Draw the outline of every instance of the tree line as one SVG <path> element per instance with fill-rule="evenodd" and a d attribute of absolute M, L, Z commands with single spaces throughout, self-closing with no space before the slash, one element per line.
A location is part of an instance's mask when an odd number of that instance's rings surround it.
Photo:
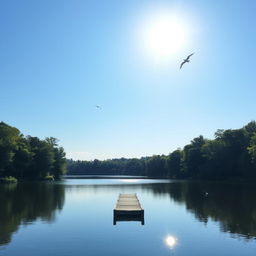
<path fill-rule="evenodd" d="M 10 126 L 3 122 L 0 122 L 0 177 L 6 177 L 11 176 L 20 179 L 42 179 L 53 176 L 55 179 L 59 179 L 61 175 L 66 172 L 66 161 L 64 149 L 58 146 L 56 138 L 50 137 L 42 140 L 37 137 L 27 136 L 25 137 L 17 128 Z"/>
<path fill-rule="evenodd" d="M 155 178 L 195 179 L 227 179 L 232 178 L 245 179 L 256 178 L 256 122 L 252 121 L 240 129 L 217 130 L 214 135 L 214 139 L 206 139 L 201 135 L 195 138 L 187 145 L 182 149 L 178 149 L 167 155 L 156 155 L 149 157 L 143 157 L 139 159 L 135 158 L 129 159 L 124 158 L 116 159 L 112 159 L 101 161 L 97 160 L 91 161 L 80 161 L 68 160 L 68 174 L 77 175 L 140 175 Z"/>

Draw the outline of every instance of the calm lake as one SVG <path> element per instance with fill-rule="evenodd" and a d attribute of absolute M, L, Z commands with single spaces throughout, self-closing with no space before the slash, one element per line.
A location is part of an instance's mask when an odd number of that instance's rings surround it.
<path fill-rule="evenodd" d="M 56 183 L 23 183 L 15 185 L 0 185 L 0 256 L 64 256 L 107 255 L 111 256 L 136 255 L 158 256 L 165 255 L 196 256 L 236 255 L 251 256 L 256 256 L 256 186 L 252 184 L 247 184 L 203 182 L 189 182 L 177 181 L 167 182 L 163 180 L 135 179 L 69 179 Z M 145 211 L 145 224 L 141 226 L 141 222 L 118 222 L 113 226 L 113 209 L 116 203 L 119 193 L 136 193 Z"/>

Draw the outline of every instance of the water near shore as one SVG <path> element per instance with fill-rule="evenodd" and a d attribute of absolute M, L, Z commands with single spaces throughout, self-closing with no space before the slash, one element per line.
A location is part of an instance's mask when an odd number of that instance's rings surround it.
<path fill-rule="evenodd" d="M 0 184 L 0 256 L 26 255 L 49 256 L 60 256 L 109 255 L 113 256 L 132 255 L 162 256 L 169 255 L 195 256 L 236 255 L 254 256 L 256 251 L 256 186 L 252 184 L 193 182 L 139 179 L 131 177 L 119 179 L 68 179 L 62 182 L 48 183 L 41 182 L 12 184 L 6 185 Z M 145 210 L 145 226 L 138 222 L 119 222 L 114 227 L 113 222 L 113 209 L 119 193 L 137 193 L 142 206 Z"/>

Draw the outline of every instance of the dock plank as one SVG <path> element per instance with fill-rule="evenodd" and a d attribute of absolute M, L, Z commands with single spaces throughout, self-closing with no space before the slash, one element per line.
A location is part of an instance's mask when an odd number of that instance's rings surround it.
<path fill-rule="evenodd" d="M 114 209 L 114 226 L 116 223 L 116 221 L 130 221 L 132 220 L 137 221 L 141 221 L 142 225 L 144 225 L 144 209 L 142 208 L 140 203 L 136 194 L 119 194 L 119 196 L 116 205 Z"/>

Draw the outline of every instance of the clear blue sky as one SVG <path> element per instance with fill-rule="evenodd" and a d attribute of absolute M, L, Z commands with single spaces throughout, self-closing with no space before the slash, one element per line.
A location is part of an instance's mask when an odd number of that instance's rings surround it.
<path fill-rule="evenodd" d="M 201 134 L 210 139 L 217 129 L 239 128 L 256 118 L 256 75 L 255 71 L 256 47 L 255 19 L 256 1 L 217 0 L 213 1 L 197 0 L 178 1 L 114 0 L 89 1 L 83 0 L 8 0 L 0 2 L 0 120 L 18 128 L 24 134 L 42 138 L 50 136 L 57 137 L 67 153 L 67 157 L 78 159 L 101 159 L 121 157 L 138 157 L 156 154 L 167 154 L 179 147 L 182 147 L 195 137 Z M 179 51 L 165 59 L 156 61 L 143 47 L 143 26 L 152 18 L 162 12 L 176 14 L 184 23 L 189 31 L 185 44 Z M 191 59 L 191 63 L 185 65 L 179 70 L 180 61 L 192 52 L 196 53 Z M 100 105 L 103 109 L 97 109 L 94 105 Z"/>

